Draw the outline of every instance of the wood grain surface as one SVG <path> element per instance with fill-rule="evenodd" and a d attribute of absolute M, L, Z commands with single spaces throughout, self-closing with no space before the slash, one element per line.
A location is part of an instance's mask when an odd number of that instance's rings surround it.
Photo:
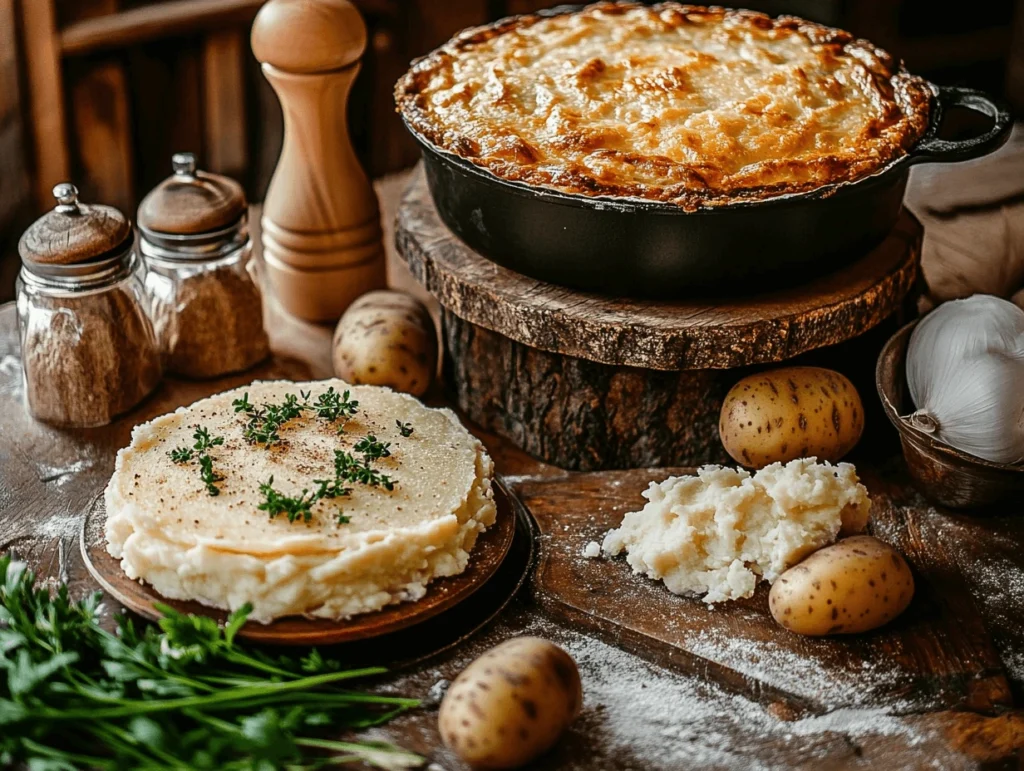
<path fill-rule="evenodd" d="M 719 369 L 782 361 L 814 349 L 836 344 L 864 333 L 898 310 L 916 278 L 922 231 L 914 217 L 906 212 L 891 236 L 865 258 L 837 272 L 794 289 L 748 298 L 699 298 L 684 302 L 621 299 L 587 294 L 540 282 L 499 266 L 471 251 L 443 225 L 430 196 L 421 168 L 413 178 L 398 214 L 396 237 L 398 250 L 414 275 L 454 316 L 534 348 L 605 364 L 658 370 Z"/>
<path fill-rule="evenodd" d="M 400 669 L 374 686 L 384 691 L 425 697 L 427 706 L 369 734 L 422 753 L 446 771 L 468 771 L 443 745 L 436 729 L 438 694 L 471 660 L 492 645 L 516 635 L 538 634 L 566 647 L 580 661 L 585 695 L 584 712 L 553 752 L 532 765 L 538 771 L 598 771 L 767 768 L 892 769 L 935 767 L 946 769 L 1014 768 L 1024 754 L 1024 716 L 1005 701 L 1024 697 L 1024 593 L 1015 590 L 1024 578 L 1024 518 L 974 519 L 933 509 L 912 492 L 900 463 L 876 464 L 867 481 L 876 501 L 875 533 L 903 550 L 924 588 L 904 620 L 880 635 L 845 641 L 807 641 L 770 626 L 763 592 L 733 608 L 706 609 L 698 600 L 674 597 L 657 584 L 632 576 L 623 560 L 582 561 L 577 549 L 642 501 L 639 494 L 649 480 L 667 471 L 577 474 L 539 463 L 502 439 L 477 429 L 508 483 L 544 526 L 538 543 L 543 563 L 531 588 L 506 607 L 487 585 L 457 609 L 379 643 L 352 643 L 334 652 L 353 661 L 392 664 Z M 78 540 L 83 519 L 99 498 L 112 470 L 115 450 L 128 442 L 133 424 L 256 377 L 315 378 L 329 376 L 330 330 L 283 317 L 272 305 L 269 328 L 276 357 L 249 373 L 203 384 L 169 379 L 150 399 L 115 425 L 93 430 L 58 431 L 31 421 L 21 407 L 21 370 L 13 305 L 0 306 L 0 550 L 14 549 L 45 576 L 68 581 L 76 597 L 97 587 L 79 555 Z M 479 625 L 501 607 L 500 615 L 481 631 Z M 957 626 L 930 626 L 953 616 Z"/>
<path fill-rule="evenodd" d="M 906 555 L 915 568 L 916 592 L 910 611 L 874 634 L 817 638 L 800 637 L 775 624 L 768 610 L 768 587 L 762 584 L 751 599 L 722 603 L 711 610 L 696 598 L 675 597 L 659 582 L 634 574 L 624 558 L 584 558 L 584 547 L 619 525 L 625 512 L 638 510 L 645 502 L 639 495 L 650 484 L 694 469 L 641 469 L 575 475 L 571 486 L 563 480 L 524 481 L 517 489 L 547 538 L 534 581 L 540 602 L 563 619 L 618 641 L 631 640 L 636 647 L 687 670 L 786 704 L 791 710 L 820 713 L 869 703 L 902 713 L 964 707 L 990 711 L 1013 704 L 1010 689 L 997 652 L 962 580 L 942 573 L 947 558 L 938 543 L 919 535 L 922 525 L 916 512 L 903 512 L 880 483 L 871 485 L 873 531 Z M 822 689 L 822 682 L 834 684 L 834 688 Z"/>
<path fill-rule="evenodd" d="M 443 771 L 469 771 L 443 745 L 436 727 L 438 702 L 446 684 L 485 649 L 518 634 L 540 635 L 566 647 L 579 661 L 585 696 L 583 712 L 553 751 L 532 765 L 532 771 L 642 771 L 786 769 L 837 770 L 941 768 L 945 771 L 1020 768 L 1024 757 L 1024 503 L 981 519 L 932 507 L 912 488 L 893 436 L 889 451 L 859 448 L 857 463 L 875 500 L 874 533 L 905 553 L 924 589 L 904 620 L 880 637 L 846 641 L 859 663 L 835 663 L 843 647 L 828 639 L 817 644 L 759 626 L 768 617 L 763 590 L 734 609 L 706 610 L 700 601 L 675 597 L 653 582 L 632 575 L 623 560 L 584 561 L 577 551 L 624 511 L 640 507 L 646 483 L 669 470 L 578 474 L 536 461 L 507 440 L 469 424 L 489 450 L 509 486 L 545 526 L 537 545 L 545 562 L 528 589 L 506 606 L 490 583 L 452 611 L 380 641 L 347 644 L 331 652 L 361 664 L 391 664 L 396 671 L 373 686 L 383 692 L 424 697 L 425 706 L 368 735 L 422 753 Z M 67 580 L 76 597 L 97 588 L 77 549 L 81 524 L 110 477 L 115 450 L 128 443 L 132 425 L 202 397 L 259 378 L 329 378 L 331 329 L 288 318 L 271 302 L 267 327 L 276 356 L 248 373 L 206 383 L 168 379 L 153 396 L 118 423 L 100 429 L 60 431 L 32 422 L 21 408 L 21 370 L 14 305 L 0 306 L 0 552 L 14 548 L 47 578 Z M 660 603 L 638 606 L 628 623 L 664 637 L 648 637 L 605 619 L 617 611 L 601 608 L 584 624 L 566 605 L 575 598 L 594 607 L 591 592 L 616 600 L 633 591 Z M 380 187 L 387 226 L 405 183 L 394 178 Z M 403 263 L 390 254 L 390 280 L 416 293 Z M 931 632 L 923 625 L 952 616 L 961 628 Z M 568 577 L 568 584 L 548 588 L 554 569 Z M 496 581 L 517 553 L 518 538 Z M 1014 707 L 1002 706 L 1008 686 Z M 738 629 L 737 643 L 721 635 Z M 440 393 L 432 393 L 427 402 L 442 403 Z M 900 649 L 903 640 L 919 647 Z"/>

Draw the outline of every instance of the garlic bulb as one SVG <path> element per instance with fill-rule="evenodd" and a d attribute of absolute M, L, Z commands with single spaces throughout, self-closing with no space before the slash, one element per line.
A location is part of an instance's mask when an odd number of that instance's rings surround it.
<path fill-rule="evenodd" d="M 1005 300 L 989 295 L 975 295 L 970 298 L 943 303 L 919 323 L 910 339 L 906 369 L 910 395 L 918 411 L 903 419 L 952 447 L 992 462 L 1011 464 L 1024 460 L 1024 310 Z"/>

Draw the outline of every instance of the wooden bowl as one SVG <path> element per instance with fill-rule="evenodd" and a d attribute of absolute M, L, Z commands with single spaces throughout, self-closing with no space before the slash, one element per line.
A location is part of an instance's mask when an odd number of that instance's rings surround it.
<path fill-rule="evenodd" d="M 937 504 L 957 509 L 981 509 L 1020 499 L 1024 492 L 1024 466 L 993 463 L 948 446 L 910 425 L 900 417 L 914 411 L 908 392 L 905 370 L 906 357 L 910 336 L 918 321 L 914 321 L 901 329 L 884 346 L 876 365 L 876 387 L 886 415 L 899 432 L 905 460 L 912 478 L 925 497 Z"/>

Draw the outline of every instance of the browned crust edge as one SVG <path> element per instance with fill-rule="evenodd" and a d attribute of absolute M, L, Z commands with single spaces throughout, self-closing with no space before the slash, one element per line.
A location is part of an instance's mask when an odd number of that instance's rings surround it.
<path fill-rule="evenodd" d="M 907 155 L 927 131 L 935 92 L 929 82 L 908 72 L 903 65 L 884 50 L 845 31 L 792 16 L 771 17 L 760 12 L 681 4 L 670 1 L 647 6 L 632 0 L 597 2 L 570 14 L 598 9 L 605 13 L 623 13 L 642 6 L 654 13 L 669 10 L 722 20 L 738 18 L 764 29 L 793 30 L 814 44 L 835 45 L 839 53 L 861 61 L 878 60 L 882 70 L 866 65 L 881 95 L 905 116 L 895 141 L 876 144 L 870 157 L 855 159 L 822 156 L 811 161 L 795 161 L 801 168 L 825 170 L 825 181 L 713 189 L 680 190 L 643 184 L 625 185 L 604 182 L 578 169 L 565 169 L 556 176 L 549 171 L 527 168 L 502 159 L 475 157 L 471 143 L 457 131 L 440 124 L 421 105 L 419 95 L 434 73 L 444 68 L 457 53 L 517 28 L 526 27 L 549 18 L 551 14 L 531 14 L 509 17 L 487 25 L 466 29 L 432 52 L 413 61 L 410 68 L 395 85 L 396 109 L 412 132 L 442 151 L 449 152 L 505 180 L 586 197 L 623 197 L 675 204 L 687 210 L 763 200 L 833 188 L 876 174 Z"/>

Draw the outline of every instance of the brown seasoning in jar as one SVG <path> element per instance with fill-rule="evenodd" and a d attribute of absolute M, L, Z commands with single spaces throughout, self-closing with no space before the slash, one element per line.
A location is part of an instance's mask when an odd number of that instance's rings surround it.
<path fill-rule="evenodd" d="M 35 299 L 33 313 L 37 316 L 48 311 L 49 323 L 45 325 L 32 321 L 26 331 L 22 354 L 26 377 L 26 394 L 31 412 L 38 419 L 60 426 L 90 426 L 105 425 L 118 415 L 131 409 L 155 388 L 162 374 L 151 328 L 134 296 L 124 288 L 116 287 L 100 294 Z"/>
<path fill-rule="evenodd" d="M 233 266 L 222 266 L 199 272 L 180 282 L 174 296 L 168 300 L 151 294 L 151 314 L 167 370 L 192 378 L 207 378 L 248 369 L 269 355 L 269 340 L 264 328 L 261 291 L 250 275 L 240 275 Z"/>
<path fill-rule="evenodd" d="M 161 376 L 161 364 L 153 328 L 144 308 L 144 291 L 131 223 L 114 207 L 79 203 L 75 186 L 64 182 L 53 189 L 58 205 L 34 223 L 23 235 L 18 244 L 23 266 L 17 282 L 17 304 L 27 409 L 37 419 L 64 427 L 90 427 L 108 424 L 115 417 L 133 408 L 157 386 Z"/>

